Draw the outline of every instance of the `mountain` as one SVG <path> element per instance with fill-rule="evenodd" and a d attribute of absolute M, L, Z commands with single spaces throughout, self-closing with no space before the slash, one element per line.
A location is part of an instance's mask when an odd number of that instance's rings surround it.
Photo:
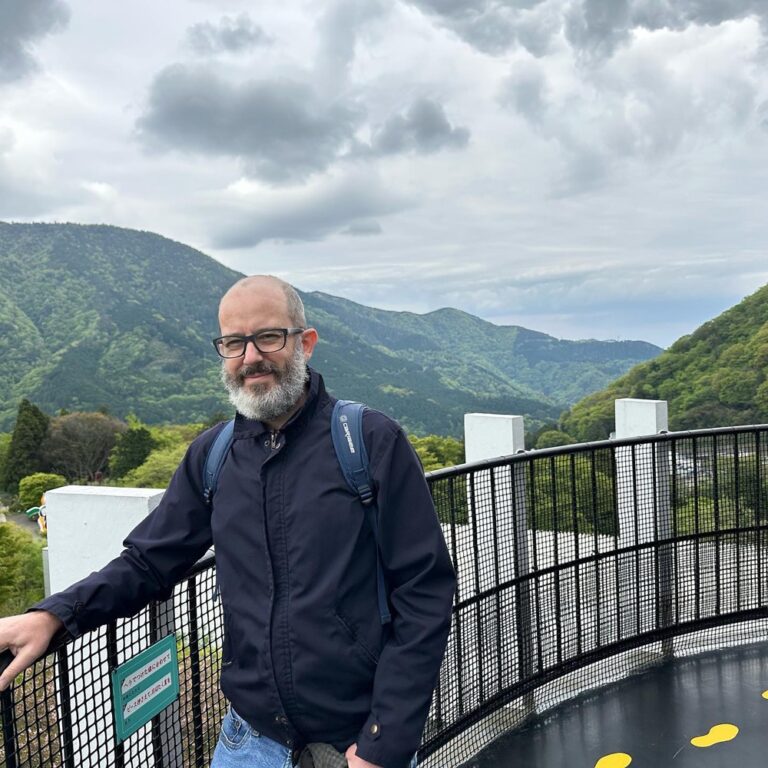
<path fill-rule="evenodd" d="M 627 397 L 668 400 L 670 429 L 679 430 L 768 422 L 768 286 L 764 286 L 738 304 L 679 340 L 657 358 L 637 366 L 603 390 L 584 398 L 564 417 L 563 428 L 578 440 L 605 439 L 613 427 L 615 398 Z"/>
<path fill-rule="evenodd" d="M 106 226 L 0 223 L 0 429 L 11 426 L 18 401 L 25 396 L 45 410 L 106 408 L 119 417 L 132 412 L 148 423 L 202 421 L 227 405 L 219 379 L 219 367 L 210 340 L 217 333 L 217 299 L 241 275 L 192 248 L 151 233 Z M 519 327 L 500 327 L 450 308 L 423 315 L 378 310 L 323 293 L 302 293 L 309 320 L 321 334 L 312 362 L 325 376 L 329 389 L 390 413 L 414 433 L 461 434 L 464 412 L 525 413 L 533 425 L 558 418 L 563 408 L 661 350 L 644 342 L 563 341 Z"/>

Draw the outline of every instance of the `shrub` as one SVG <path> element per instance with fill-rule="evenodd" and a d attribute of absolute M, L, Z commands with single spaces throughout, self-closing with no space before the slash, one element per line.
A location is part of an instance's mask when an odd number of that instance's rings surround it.
<path fill-rule="evenodd" d="M 0 523 L 0 588 L 0 617 L 21 613 L 44 596 L 42 553 L 42 542 L 35 539 L 33 535 L 12 523 Z"/>
<path fill-rule="evenodd" d="M 27 476 L 21 479 L 19 483 L 18 506 L 19 510 L 23 511 L 32 507 L 40 505 L 41 498 L 44 493 L 55 488 L 61 487 L 67 484 L 66 478 L 58 474 L 38 472 Z"/>

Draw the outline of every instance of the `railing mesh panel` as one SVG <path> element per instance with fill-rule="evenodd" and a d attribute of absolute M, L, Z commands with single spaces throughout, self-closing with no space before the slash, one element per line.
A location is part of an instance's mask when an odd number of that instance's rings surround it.
<path fill-rule="evenodd" d="M 3 694 L 2 713 L 5 737 L 0 744 L 0 766 L 7 768 L 93 767 L 190 768 L 209 764 L 226 704 L 218 686 L 222 629 L 220 605 L 215 595 L 215 569 L 212 558 L 176 588 L 170 600 L 150 606 L 136 616 L 109 625 L 62 646 L 57 652 L 47 655 L 17 680 L 11 691 Z M 110 676 L 113 669 L 168 634 L 175 634 L 179 666 L 180 699 L 120 744 L 114 724 Z"/>

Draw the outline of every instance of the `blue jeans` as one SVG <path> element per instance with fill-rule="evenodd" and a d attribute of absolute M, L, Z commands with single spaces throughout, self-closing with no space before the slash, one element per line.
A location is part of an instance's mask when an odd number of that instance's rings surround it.
<path fill-rule="evenodd" d="M 290 749 L 258 733 L 230 707 L 222 723 L 220 737 L 214 752 L 210 768 L 291 768 L 292 764 Z M 409 768 L 416 768 L 417 764 L 415 755 Z"/>
<path fill-rule="evenodd" d="M 214 752 L 210 768 L 291 768 L 292 764 L 290 749 L 258 733 L 230 707 L 222 722 L 220 736 Z"/>

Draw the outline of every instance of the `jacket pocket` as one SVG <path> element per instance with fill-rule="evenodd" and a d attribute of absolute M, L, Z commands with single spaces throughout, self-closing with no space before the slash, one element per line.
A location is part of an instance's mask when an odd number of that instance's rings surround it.
<path fill-rule="evenodd" d="M 360 637 L 359 633 L 356 632 L 352 624 L 336 611 L 334 617 L 353 644 L 366 658 L 370 662 L 374 665 L 378 664 L 379 654 L 369 647 Z"/>

